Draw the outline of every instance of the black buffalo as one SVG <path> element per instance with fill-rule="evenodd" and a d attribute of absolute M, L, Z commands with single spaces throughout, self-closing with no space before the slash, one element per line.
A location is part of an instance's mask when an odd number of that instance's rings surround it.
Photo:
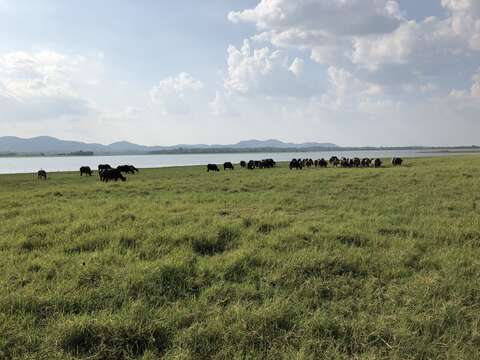
<path fill-rule="evenodd" d="M 90 167 L 88 166 L 84 166 L 80 167 L 80 175 L 83 176 L 83 174 L 90 176 L 92 176 L 92 171 Z"/>
<path fill-rule="evenodd" d="M 112 168 L 109 164 L 101 164 L 99 165 L 98 166 L 98 170 L 99 172 L 103 170 L 113 169 Z"/>
<path fill-rule="evenodd" d="M 401 166 L 403 162 L 403 159 L 395 157 L 393 158 L 392 159 L 392 165 L 395 166 Z"/>
<path fill-rule="evenodd" d="M 218 166 L 215 164 L 208 164 L 207 167 L 207 172 L 213 171 L 218 172 L 219 170 Z"/>
<path fill-rule="evenodd" d="M 132 165 L 120 165 L 122 166 L 117 166 L 117 170 L 118 170 L 123 173 L 130 174 L 134 174 L 139 172 L 139 170 L 135 167 Z"/>
<path fill-rule="evenodd" d="M 101 181 L 105 182 L 109 182 L 111 180 L 117 181 L 120 180 L 124 182 L 126 181 L 126 177 L 124 177 L 120 170 L 116 169 L 106 169 L 99 172 L 99 176 Z"/>
<path fill-rule="evenodd" d="M 341 162 L 339 158 L 336 156 L 332 156 L 329 160 L 330 165 L 335 167 L 339 166 Z"/>
<path fill-rule="evenodd" d="M 328 166 L 328 162 L 323 158 L 322 159 L 316 160 L 317 166 L 322 168 L 326 168 Z"/>
<path fill-rule="evenodd" d="M 250 160 L 247 165 L 247 167 L 250 171 L 251 170 L 255 169 L 255 162 L 252 160 Z"/>
<path fill-rule="evenodd" d="M 373 163 L 375 168 L 378 168 L 382 166 L 382 162 L 381 159 L 377 158 L 376 158 Z"/>
<path fill-rule="evenodd" d="M 302 160 L 298 159 L 292 159 L 289 165 L 290 170 L 294 169 L 297 170 L 302 170 L 303 166 Z"/>
<path fill-rule="evenodd" d="M 225 170 L 229 169 L 234 170 L 234 167 L 232 163 L 230 162 L 225 162 L 223 166 L 224 167 L 224 171 Z"/>
<path fill-rule="evenodd" d="M 38 180 L 39 179 L 47 180 L 47 175 L 46 171 L 42 170 L 39 170 L 37 173 Z"/>
<path fill-rule="evenodd" d="M 372 160 L 368 158 L 363 158 L 361 161 L 361 166 L 364 167 L 370 167 L 372 162 Z"/>
<path fill-rule="evenodd" d="M 240 164 L 241 168 L 245 168 L 247 165 L 248 164 L 244 161 L 241 161 Z"/>

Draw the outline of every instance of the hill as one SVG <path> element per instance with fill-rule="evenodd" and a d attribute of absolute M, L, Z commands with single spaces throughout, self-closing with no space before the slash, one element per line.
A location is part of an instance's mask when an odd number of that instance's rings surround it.
<path fill-rule="evenodd" d="M 63 140 L 48 136 L 44 136 L 29 138 L 23 138 L 8 136 L 4 137 L 0 137 L 0 153 L 7 154 L 7 153 L 26 154 L 38 153 L 49 154 L 59 154 L 83 151 L 88 151 L 101 154 L 117 154 L 138 153 L 136 154 L 169 151 L 174 151 L 180 149 L 184 151 L 187 149 L 207 151 L 211 149 L 216 152 L 220 149 L 252 149 L 257 148 L 261 149 L 266 148 L 277 149 L 316 147 L 336 147 L 336 144 L 324 143 L 305 143 L 301 144 L 287 143 L 277 140 L 254 140 L 242 141 L 236 144 L 224 145 L 217 145 L 195 144 L 194 145 L 182 144 L 170 146 L 146 146 L 124 141 L 116 142 L 108 145 L 104 145 L 96 143 L 86 143 L 78 141 L 71 141 Z"/>

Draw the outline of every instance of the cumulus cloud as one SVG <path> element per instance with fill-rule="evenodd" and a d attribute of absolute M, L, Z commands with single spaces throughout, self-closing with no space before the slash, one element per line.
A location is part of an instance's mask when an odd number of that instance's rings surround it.
<path fill-rule="evenodd" d="M 228 92 L 249 96 L 278 96 L 282 97 L 297 96 L 304 96 L 313 90 L 310 87 L 306 82 L 299 78 L 303 70 L 304 62 L 299 58 L 295 58 L 292 62 L 284 51 L 278 50 L 272 50 L 268 47 L 258 48 L 254 48 L 249 40 L 244 40 L 242 47 L 238 48 L 232 45 L 228 46 L 228 75 L 224 82 L 224 85 Z"/>
<path fill-rule="evenodd" d="M 95 111 L 92 103 L 78 93 L 77 88 L 79 83 L 87 80 L 89 71 L 97 66 L 96 59 L 82 56 L 72 56 L 50 51 L 44 51 L 36 53 L 20 52 L 7 53 L 0 56 L 0 120 L 6 121 L 54 119 L 68 117 L 72 118 L 84 116 Z"/>
<path fill-rule="evenodd" d="M 376 103 L 381 88 L 383 98 L 381 103 L 402 101 L 409 97 L 414 101 L 416 97 L 425 97 L 442 94 L 448 96 L 453 82 L 463 81 L 466 87 L 469 80 L 468 71 L 474 71 L 480 64 L 480 2 L 476 0 L 439 0 L 447 14 L 442 17 L 429 17 L 421 21 L 409 20 L 398 2 L 391 0 L 297 0 L 261 0 L 255 7 L 241 11 L 229 13 L 228 18 L 234 23 L 246 22 L 256 24 L 257 32 L 252 38 L 257 42 L 268 42 L 275 48 L 270 53 L 275 53 L 279 49 L 287 52 L 293 50 L 308 51 L 312 60 L 327 66 L 319 67 L 317 71 L 324 71 L 331 87 L 322 98 L 331 100 L 333 105 L 359 103 Z M 345 87 L 348 83 L 350 101 L 345 101 Z M 294 74 L 298 68 L 292 64 L 291 70 Z M 458 73 L 468 73 L 460 79 Z"/>
<path fill-rule="evenodd" d="M 204 86 L 202 82 L 196 79 L 188 73 L 182 72 L 176 76 L 171 76 L 162 80 L 150 90 L 150 99 L 152 103 L 160 107 L 161 111 L 165 114 L 178 115 L 183 115 L 190 112 L 191 97 L 198 93 Z"/>
<path fill-rule="evenodd" d="M 209 106 L 211 111 L 215 116 L 220 117 L 232 117 L 238 115 L 238 111 L 233 107 L 231 99 L 231 95 L 226 94 L 220 91 L 217 91 L 213 100 L 209 102 Z"/>
<path fill-rule="evenodd" d="M 295 58 L 291 65 L 290 64 L 289 70 L 294 74 L 298 76 L 302 73 L 304 66 L 304 62 L 303 60 L 299 58 Z"/>

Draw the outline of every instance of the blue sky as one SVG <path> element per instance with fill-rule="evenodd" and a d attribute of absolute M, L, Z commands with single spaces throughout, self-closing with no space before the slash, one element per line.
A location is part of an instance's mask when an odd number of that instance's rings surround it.
<path fill-rule="evenodd" d="M 476 0 L 353 0 L 346 3 L 339 0 L 283 0 L 127 1 L 0 0 L 0 134 L 26 137 L 41 135 L 107 143 L 119 140 L 148 144 L 201 143 L 229 143 L 252 138 L 277 138 L 287 141 L 328 141 L 348 146 L 379 145 L 442 145 L 479 144 L 480 84 L 480 3 Z"/>

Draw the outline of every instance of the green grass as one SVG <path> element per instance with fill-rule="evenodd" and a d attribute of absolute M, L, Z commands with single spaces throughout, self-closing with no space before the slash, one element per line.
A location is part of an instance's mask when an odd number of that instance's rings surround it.
<path fill-rule="evenodd" d="M 96 177 L 81 177 L 76 173 L 52 173 L 45 183 L 30 175 L 0 175 L 0 359 L 184 359 L 267 358 L 276 359 L 475 359 L 480 351 L 480 156 L 461 157 L 406 160 L 406 167 L 374 169 L 313 169 L 291 172 L 284 163 L 277 169 L 207 173 L 203 167 L 142 170 L 139 175 L 130 176 L 126 183 L 100 183 Z"/>

